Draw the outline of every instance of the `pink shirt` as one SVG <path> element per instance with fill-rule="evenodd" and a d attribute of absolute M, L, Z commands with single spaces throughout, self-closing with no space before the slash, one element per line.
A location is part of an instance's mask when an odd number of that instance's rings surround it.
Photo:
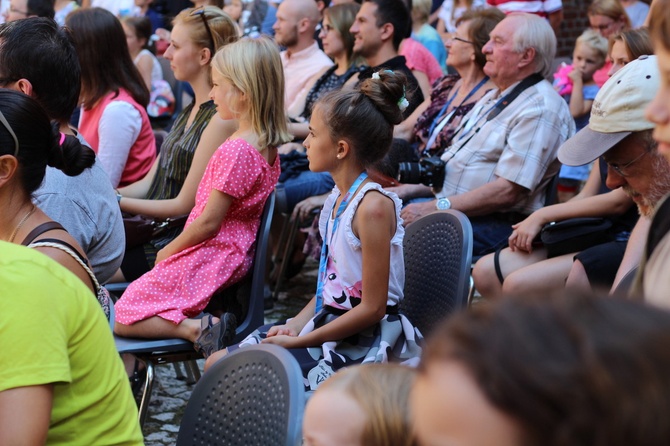
<path fill-rule="evenodd" d="M 122 89 L 117 94 L 111 92 L 90 109 L 83 108 L 79 124 L 79 131 L 95 152 L 102 156 L 104 151 L 114 150 L 119 151 L 125 151 L 128 155 L 120 161 L 123 163 L 122 172 L 118 181 L 113 179 L 114 186 L 122 187 L 141 179 L 147 174 L 156 158 L 156 146 L 154 136 L 146 110 L 134 100 L 128 92 Z M 132 127 L 132 121 L 126 126 L 121 122 L 117 120 L 117 128 L 110 130 L 109 125 L 103 125 L 103 114 L 108 106 L 116 101 L 130 104 L 134 109 L 130 111 L 139 114 L 140 124 L 136 137 Z M 125 140 L 124 147 L 115 147 L 115 140 Z M 124 139 L 127 133 L 130 137 Z"/>
<path fill-rule="evenodd" d="M 400 47 L 399 54 L 406 58 L 406 64 L 409 69 L 413 71 L 417 71 L 425 73 L 431 86 L 437 79 L 442 77 L 443 73 L 440 64 L 430 51 L 419 42 L 412 38 L 407 38 L 402 43 Z"/>
<path fill-rule="evenodd" d="M 281 51 L 281 56 L 285 77 L 285 106 L 286 110 L 295 108 L 294 100 L 305 100 L 304 96 L 299 95 L 300 92 L 315 74 L 333 65 L 331 60 L 318 46 L 315 41 L 311 46 L 303 50 L 291 53 L 289 57 L 288 51 Z"/>

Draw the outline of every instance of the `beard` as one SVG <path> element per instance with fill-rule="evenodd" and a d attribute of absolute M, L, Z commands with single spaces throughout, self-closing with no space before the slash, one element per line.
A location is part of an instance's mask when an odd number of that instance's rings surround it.
<path fill-rule="evenodd" d="M 655 210 L 658 203 L 666 194 L 670 193 L 670 166 L 665 158 L 654 152 L 652 152 L 653 159 L 652 164 L 652 181 L 646 193 L 642 195 L 637 192 L 627 184 L 622 187 L 625 193 L 631 197 L 639 197 L 636 201 L 640 215 L 647 217 L 651 217 Z"/>
<path fill-rule="evenodd" d="M 297 26 L 295 26 L 287 33 L 282 35 L 276 40 L 278 44 L 286 48 L 292 47 L 298 43 L 298 33 Z"/>

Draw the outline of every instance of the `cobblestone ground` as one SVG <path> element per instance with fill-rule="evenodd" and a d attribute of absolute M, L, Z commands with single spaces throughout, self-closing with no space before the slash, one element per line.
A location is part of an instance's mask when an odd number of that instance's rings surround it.
<path fill-rule="evenodd" d="M 177 379 L 173 365 L 169 364 L 156 367 L 156 377 L 147 420 L 144 427 L 145 442 L 146 446 L 166 446 L 175 444 L 180 423 L 184 409 L 193 389 L 193 385 L 188 385 L 182 380 Z M 300 311 L 315 292 L 318 267 L 318 262 L 308 259 L 301 273 L 286 283 L 284 292 L 279 293 L 279 298 L 272 310 L 266 311 L 265 322 L 269 323 L 294 316 Z M 204 365 L 204 359 L 198 362 L 201 372 Z"/>

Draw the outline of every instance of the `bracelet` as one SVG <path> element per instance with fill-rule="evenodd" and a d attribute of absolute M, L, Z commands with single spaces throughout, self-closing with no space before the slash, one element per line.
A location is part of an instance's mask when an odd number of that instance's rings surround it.
<path fill-rule="evenodd" d="M 115 191 L 117 199 L 117 203 L 119 203 L 119 205 L 122 198 L 122 196 L 118 190 L 119 189 L 115 189 Z"/>

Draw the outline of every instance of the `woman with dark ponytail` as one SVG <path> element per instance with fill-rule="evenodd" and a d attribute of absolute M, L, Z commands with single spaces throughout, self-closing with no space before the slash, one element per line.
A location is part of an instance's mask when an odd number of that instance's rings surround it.
<path fill-rule="evenodd" d="M 401 203 L 397 196 L 369 179 L 365 170 L 384 157 L 392 144 L 393 126 L 403 121 L 402 113 L 408 105 L 405 93 L 405 77 L 400 73 L 383 69 L 362 82 L 355 90 L 329 93 L 318 100 L 313 110 L 308 137 L 304 142 L 311 171 L 331 173 L 336 186 L 326 201 L 320 216 L 319 227 L 323 242 L 316 295 L 296 317 L 282 324 L 261 327 L 237 346 L 231 346 L 229 350 L 260 342 L 276 344 L 290 349 L 301 365 L 307 389 L 313 390 L 336 370 L 349 365 L 372 362 L 399 362 L 410 365 L 419 363 L 421 333 L 397 310 L 403 294 L 405 272 L 402 251 L 404 232 L 400 215 Z M 208 365 L 224 355 L 222 350 L 208 359 Z"/>
<path fill-rule="evenodd" d="M 90 270 L 88 260 L 79 244 L 58 223 L 53 221 L 32 202 L 32 194 L 40 185 L 44 179 L 47 165 L 57 168 L 70 176 L 75 176 L 94 164 L 95 155 L 91 149 L 81 145 L 76 137 L 59 133 L 58 124 L 50 122 L 46 113 L 36 101 L 23 93 L 6 89 L 0 89 L 0 210 L 0 240 L 30 246 L 50 257 L 74 273 L 96 294 L 103 292 Z"/>

